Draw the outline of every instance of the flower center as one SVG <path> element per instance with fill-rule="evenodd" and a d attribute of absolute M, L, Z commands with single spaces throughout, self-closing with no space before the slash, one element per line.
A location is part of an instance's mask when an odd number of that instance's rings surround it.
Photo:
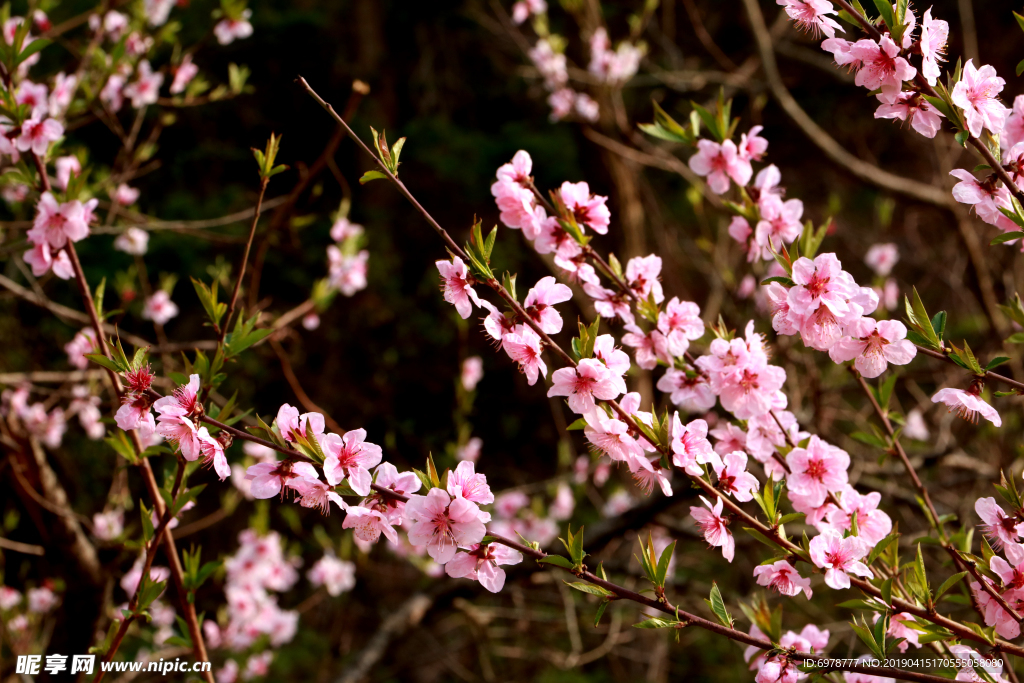
<path fill-rule="evenodd" d="M 808 463 L 805 474 L 819 482 L 822 482 L 823 478 L 828 472 L 828 468 L 822 460 L 818 459 L 811 459 Z"/>

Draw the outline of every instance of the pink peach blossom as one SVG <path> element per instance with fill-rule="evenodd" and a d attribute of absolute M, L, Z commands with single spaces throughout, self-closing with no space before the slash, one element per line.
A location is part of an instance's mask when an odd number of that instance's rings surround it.
<path fill-rule="evenodd" d="M 809 600 L 813 593 L 810 580 L 801 576 L 795 567 L 785 560 L 779 560 L 772 564 L 759 566 L 754 569 L 754 575 L 759 585 L 768 587 L 786 596 L 795 596 L 803 591 Z"/>
<path fill-rule="evenodd" d="M 719 497 L 713 507 L 706 498 L 700 496 L 706 508 L 691 506 L 690 511 L 710 546 L 722 548 L 723 557 L 731 563 L 735 552 L 735 541 L 731 533 L 728 529 L 728 521 L 722 517 L 723 501 Z"/>
<path fill-rule="evenodd" d="M 601 361 L 594 359 L 582 359 L 576 368 L 562 368 L 554 372 L 552 376 L 553 385 L 548 392 L 547 396 L 566 396 L 571 410 L 579 414 L 585 413 L 595 406 L 595 400 L 608 400 L 616 398 L 622 392 L 617 390 L 622 377 L 616 377 Z"/>
<path fill-rule="evenodd" d="M 829 351 L 829 355 L 836 364 L 854 360 L 855 367 L 861 375 L 867 378 L 875 378 L 885 371 L 888 363 L 896 365 L 905 365 L 916 357 L 917 349 L 906 337 L 907 331 L 902 322 L 889 320 L 876 322 L 873 318 L 862 317 L 856 320 L 846 326 L 846 335 L 834 344 Z"/>
<path fill-rule="evenodd" d="M 815 565 L 826 570 L 825 581 L 829 587 L 838 590 L 850 587 L 849 574 L 870 578 L 874 576 L 871 570 L 860 560 L 868 554 L 870 547 L 861 539 L 853 536 L 845 538 L 837 531 L 828 529 L 809 541 L 810 556 Z"/>
<path fill-rule="evenodd" d="M 759 483 L 753 475 L 746 471 L 747 453 L 738 450 L 724 455 L 721 463 L 712 463 L 718 480 L 718 488 L 734 497 L 741 502 L 747 502 L 753 499 L 753 494 L 759 490 Z"/>
<path fill-rule="evenodd" d="M 542 356 L 541 339 L 532 329 L 524 326 L 518 326 L 515 333 L 505 334 L 502 338 L 502 345 L 509 357 L 518 363 L 522 372 L 526 375 L 528 383 L 531 387 L 537 382 L 538 376 L 546 377 L 547 368 Z"/>
<path fill-rule="evenodd" d="M 455 306 L 457 311 L 463 319 L 468 318 L 472 310 L 472 304 L 480 301 L 470 285 L 471 279 L 468 273 L 468 269 L 460 257 L 454 256 L 451 262 L 439 259 L 435 264 L 444 282 L 444 299 Z"/>
<path fill-rule="evenodd" d="M 494 503 L 494 496 L 487 482 L 486 475 L 475 473 L 475 464 L 469 461 L 462 461 L 455 469 L 449 471 L 447 486 L 447 491 L 451 496 L 464 498 L 479 505 Z"/>
<path fill-rule="evenodd" d="M 830 491 L 837 491 L 847 484 L 850 459 L 846 452 L 821 440 L 817 435 L 812 435 L 806 448 L 795 448 L 785 457 L 790 471 L 788 481 L 791 491 L 810 497 L 811 505 L 816 507 L 822 504 Z"/>
<path fill-rule="evenodd" d="M 941 119 L 944 115 L 936 109 L 926 100 L 916 93 L 900 92 L 894 102 L 886 102 L 881 95 L 877 96 L 881 103 L 874 113 L 874 119 L 897 119 L 910 122 L 912 128 L 920 134 L 929 139 L 934 138 L 941 127 Z"/>
<path fill-rule="evenodd" d="M 705 332 L 705 326 L 703 321 L 700 317 L 700 309 L 698 305 L 689 301 L 680 301 L 677 297 L 673 297 L 658 317 L 658 330 L 664 335 L 667 342 L 667 351 L 674 357 L 682 357 L 688 349 L 690 341 L 701 338 Z"/>
<path fill-rule="evenodd" d="M 729 189 L 730 179 L 740 186 L 745 186 L 750 180 L 753 173 L 749 161 L 742 158 L 735 144 L 731 140 L 727 140 L 720 144 L 710 140 L 702 139 L 697 142 L 698 152 L 690 157 L 688 164 L 692 171 L 701 177 L 707 177 L 708 186 L 715 194 L 722 194 Z"/>
<path fill-rule="evenodd" d="M 51 192 L 43 192 L 36 207 L 36 215 L 33 222 L 33 227 L 25 234 L 33 244 L 47 244 L 54 249 L 59 249 L 69 242 L 78 242 L 89 235 L 89 227 L 84 215 L 84 207 L 78 200 L 59 204 Z"/>
<path fill-rule="evenodd" d="M 999 101 L 998 96 L 1005 84 L 1004 79 L 998 77 L 995 68 L 987 64 L 978 69 L 970 58 L 964 65 L 961 79 L 954 87 L 951 94 L 952 103 L 963 109 L 963 116 L 972 136 L 980 137 L 984 128 L 988 128 L 993 134 L 998 135 L 1004 127 L 1008 113 L 1007 108 Z"/>
<path fill-rule="evenodd" d="M 553 276 L 547 276 L 538 281 L 536 285 L 529 291 L 523 302 L 523 307 L 544 333 L 553 334 L 561 331 L 563 323 L 561 316 L 553 305 L 569 301 L 572 297 L 572 292 L 568 286 L 557 282 Z"/>
<path fill-rule="evenodd" d="M 656 328 L 646 333 L 639 327 L 634 324 L 628 324 L 624 326 L 626 332 L 622 337 L 622 343 L 635 349 L 634 353 L 638 366 L 647 370 L 657 367 L 659 360 L 670 365 L 672 357 L 669 355 L 667 338 Z"/>
<path fill-rule="evenodd" d="M 719 455 L 713 450 L 707 436 L 708 432 L 707 423 L 704 419 L 697 419 L 690 422 L 684 427 L 676 412 L 672 419 L 670 430 L 672 457 L 673 463 L 692 476 L 700 476 L 704 475 L 704 469 L 699 465 L 706 464 L 711 465 L 716 471 L 723 466 Z"/>
<path fill-rule="evenodd" d="M 807 32 L 816 38 L 822 33 L 830 38 L 834 38 L 836 30 L 843 31 L 842 27 L 833 19 L 828 16 L 836 13 L 832 3 L 827 0 L 777 0 L 778 4 L 784 6 L 786 12 L 794 22 L 797 28 Z"/>
<path fill-rule="evenodd" d="M 975 510 L 982 522 L 981 527 L 993 548 L 998 551 L 1010 543 L 1015 543 L 1020 536 L 1024 534 L 1024 522 L 1019 521 L 1016 516 L 1007 515 L 997 503 L 993 497 L 979 498 L 975 504 Z"/>
<path fill-rule="evenodd" d="M 691 413 L 702 413 L 713 407 L 716 402 L 716 395 L 704 376 L 696 374 L 688 375 L 686 371 L 670 367 L 665 374 L 659 379 L 656 386 L 659 391 L 670 394 L 670 400 L 684 411 Z"/>
<path fill-rule="evenodd" d="M 856 85 L 872 90 L 882 89 L 880 97 L 883 102 L 894 103 L 902 89 L 902 83 L 913 79 L 917 72 L 900 54 L 900 49 L 888 35 L 883 35 L 878 42 L 870 39 L 860 39 L 850 47 L 850 55 L 862 63 L 855 80 Z"/>
<path fill-rule="evenodd" d="M 409 533 L 409 540 L 415 546 L 425 546 L 430 557 L 440 564 L 445 564 L 454 557 L 458 546 L 471 546 L 480 542 L 485 534 L 485 527 L 479 516 L 479 510 L 475 504 L 463 498 L 451 498 L 444 490 L 436 488 L 430 490 L 426 496 L 412 495 L 406 505 L 405 512 L 406 519 L 413 525 Z"/>
<path fill-rule="evenodd" d="M 380 446 L 365 441 L 366 429 L 349 430 L 342 436 L 333 433 L 325 436 L 320 443 L 326 457 L 323 468 L 325 477 L 332 486 L 338 485 L 343 479 L 347 479 L 350 487 L 359 495 L 368 495 L 372 481 L 369 469 L 378 465 L 382 458 L 382 450 Z"/>
<path fill-rule="evenodd" d="M 949 30 L 947 21 L 931 18 L 931 6 L 923 16 L 919 45 L 922 57 L 922 74 L 926 79 L 928 83 L 934 86 L 941 73 L 939 62 L 945 61 L 945 51 Z"/>
<path fill-rule="evenodd" d="M 492 593 L 500 592 L 505 582 L 505 572 L 498 565 L 513 565 L 521 563 L 524 558 L 519 551 L 500 544 L 491 543 L 482 545 L 476 544 L 470 546 L 467 552 L 457 554 L 445 565 L 445 573 L 454 578 L 467 578 L 479 581 L 482 586 Z"/>
<path fill-rule="evenodd" d="M 997 411 L 980 397 L 977 389 L 965 391 L 953 388 L 945 388 L 937 392 L 932 398 L 933 403 L 942 403 L 946 405 L 950 412 L 955 412 L 962 418 L 976 425 L 979 415 L 988 420 L 997 427 L 1001 427 L 1001 418 Z"/>
<path fill-rule="evenodd" d="M 607 234 L 610 218 L 610 212 L 606 205 L 607 197 L 590 194 L 588 182 L 570 183 L 566 181 L 562 185 L 559 192 L 561 200 L 565 206 L 574 216 L 577 223 L 582 227 L 588 227 L 598 234 Z"/>

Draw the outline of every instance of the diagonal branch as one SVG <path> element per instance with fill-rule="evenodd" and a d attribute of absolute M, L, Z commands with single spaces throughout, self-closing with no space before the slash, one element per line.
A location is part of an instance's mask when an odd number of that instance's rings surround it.
<path fill-rule="evenodd" d="M 349 135 L 377 164 L 381 171 L 413 205 L 443 240 L 453 255 L 465 256 L 463 251 L 405 187 L 337 114 L 332 107 L 317 94 L 301 76 L 298 80 L 306 90 L 346 131 Z M 702 477 L 690 477 L 691 481 L 709 495 L 718 499 L 735 515 L 787 552 L 805 561 L 809 561 L 804 550 L 781 535 L 778 529 L 767 527 Z M 962 624 L 905 600 L 893 598 L 892 605 L 898 609 L 947 628 L 960 638 L 987 644 L 985 638 Z M 491 278 L 485 284 L 497 292 L 528 325 L 537 332 L 547 346 L 575 368 L 576 362 L 534 323 L 514 298 L 495 279 Z M 881 591 L 869 582 L 858 578 L 852 578 L 850 583 L 865 593 L 874 597 L 881 597 Z M 635 421 L 616 401 L 606 401 L 607 405 L 613 408 L 630 428 L 641 432 Z M 997 640 L 996 644 L 1003 651 L 1024 656 L 1024 648 L 1002 640 Z M 282 452 L 290 451 L 260 439 L 263 444 Z M 664 454 L 672 456 L 663 445 L 658 450 Z M 526 546 L 508 545 L 517 549 Z"/>

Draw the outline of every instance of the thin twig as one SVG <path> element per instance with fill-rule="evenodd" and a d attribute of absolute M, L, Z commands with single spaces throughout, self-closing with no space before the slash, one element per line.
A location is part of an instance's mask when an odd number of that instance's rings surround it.
<path fill-rule="evenodd" d="M 269 177 L 262 177 L 257 202 L 255 208 L 247 241 L 239 267 L 238 275 L 233 289 L 232 294 L 223 322 L 219 337 L 219 345 L 223 345 L 230 323 L 231 318 L 233 314 L 242 280 L 244 276 L 249 255 L 258 222 L 260 217 L 261 207 L 266 189 L 269 181 Z"/>

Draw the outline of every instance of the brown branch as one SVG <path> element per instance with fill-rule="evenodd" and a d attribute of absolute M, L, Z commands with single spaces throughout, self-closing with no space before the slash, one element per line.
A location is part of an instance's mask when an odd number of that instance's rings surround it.
<path fill-rule="evenodd" d="M 169 523 L 173 519 L 172 508 L 176 503 L 185 470 L 185 460 L 179 457 L 175 480 L 171 493 L 172 500 L 171 504 L 160 517 L 159 524 L 154 530 L 153 536 L 146 546 L 146 553 L 138 584 L 130 597 L 127 610 L 131 613 L 122 620 L 109 649 L 104 655 L 101 661 L 105 663 L 112 661 L 130 626 L 136 617 L 134 613 L 137 607 L 142 587 L 148 579 L 157 548 Z M 105 669 L 101 664 L 92 683 L 99 683 L 105 676 Z"/>
<path fill-rule="evenodd" d="M 1019 390 L 1024 391 L 1024 384 L 1013 379 L 990 371 L 985 371 L 982 376 L 986 380 L 991 380 L 1001 382 L 1009 385 Z M 960 366 L 945 353 L 936 351 L 922 346 L 916 346 L 918 351 L 933 358 L 941 360 L 950 364 Z"/>
<path fill-rule="evenodd" d="M 173 538 L 166 526 L 162 535 L 169 561 L 171 572 L 179 598 L 184 618 L 188 625 L 196 659 L 202 662 L 209 661 L 194 605 L 187 600 L 187 591 L 184 586 L 184 573 Z M 98 317 L 92 295 L 73 244 L 70 240 L 64 248 L 68 254 L 72 264 L 76 281 L 96 336 L 100 352 L 110 358 L 103 327 Z M 159 515 L 164 515 L 164 504 L 159 492 L 148 458 L 141 458 L 139 464 L 152 502 Z M 118 374 L 107 369 L 119 403 L 124 392 Z M 132 430 L 131 435 L 136 454 L 140 454 L 145 450 L 136 431 Z M 211 671 L 207 671 L 203 673 L 208 683 L 215 683 Z M 43 173 L 43 183 L 48 186 L 48 181 Z"/>
<path fill-rule="evenodd" d="M 0 537 L 0 549 L 2 549 L 29 555 L 42 556 L 45 554 L 45 549 L 43 546 L 19 542 Z"/>

